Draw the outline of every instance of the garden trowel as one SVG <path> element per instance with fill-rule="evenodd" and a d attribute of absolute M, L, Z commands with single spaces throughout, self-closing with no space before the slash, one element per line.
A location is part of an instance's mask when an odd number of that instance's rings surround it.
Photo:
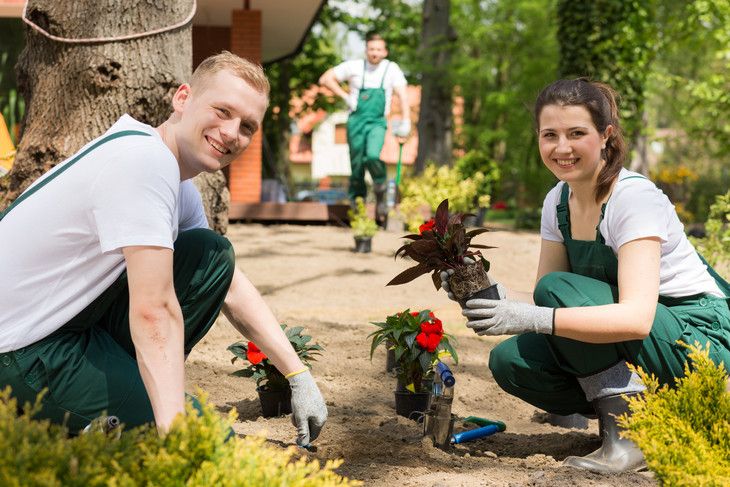
<path fill-rule="evenodd" d="M 476 424 L 479 428 L 453 433 L 454 425 L 456 416 L 451 411 L 454 393 L 455 378 L 447 365 L 442 362 L 438 361 L 434 368 L 434 382 L 428 408 L 424 416 L 424 436 L 431 438 L 433 445 L 444 450 L 453 445 L 482 438 L 506 430 L 504 422 L 489 420 L 472 416 L 465 418 L 462 422 Z"/>

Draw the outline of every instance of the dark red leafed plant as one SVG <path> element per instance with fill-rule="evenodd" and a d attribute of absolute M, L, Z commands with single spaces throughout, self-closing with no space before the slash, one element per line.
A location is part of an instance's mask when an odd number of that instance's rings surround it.
<path fill-rule="evenodd" d="M 494 248 L 490 246 L 470 243 L 474 237 L 488 231 L 485 227 L 467 231 L 462 221 L 470 214 L 458 213 L 450 215 L 448 209 L 448 198 L 439 204 L 434 217 L 419 227 L 419 234 L 410 234 L 402 237 L 411 240 L 396 251 L 395 257 L 406 256 L 418 263 L 414 266 L 409 268 L 397 275 L 386 285 L 397 285 L 407 283 L 422 275 L 431 273 L 433 282 L 437 290 L 441 287 L 440 272 L 450 269 L 458 269 L 468 266 L 464 262 L 464 258 L 469 257 L 481 265 L 486 273 L 489 269 L 490 264 L 482 255 L 480 250 Z"/>

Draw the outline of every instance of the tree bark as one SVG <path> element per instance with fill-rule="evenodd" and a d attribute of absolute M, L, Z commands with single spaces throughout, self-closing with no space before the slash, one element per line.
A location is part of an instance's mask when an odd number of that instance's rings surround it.
<path fill-rule="evenodd" d="M 452 149 L 453 104 L 452 98 L 451 61 L 453 47 L 456 40 L 456 34 L 450 23 L 450 0 L 425 0 L 423 6 L 423 19 L 420 52 L 420 58 L 423 64 L 422 88 L 418 126 L 419 143 L 415 169 L 418 174 L 424 169 L 427 161 L 432 161 L 440 165 L 451 163 Z"/>
<path fill-rule="evenodd" d="M 109 128 L 122 114 L 127 113 L 139 121 L 157 126 L 171 114 L 171 99 L 178 86 L 191 76 L 192 48 L 191 24 L 174 30 L 125 41 L 107 41 L 90 44 L 76 44 L 54 41 L 30 28 L 26 28 L 26 45 L 16 66 L 19 89 L 26 101 L 26 115 L 14 165 L 4 185 L 0 207 L 5 208 L 34 180 Z M 29 0 L 27 12 L 28 18 L 53 35 L 69 38 L 110 38 L 149 31 L 178 23 L 188 15 L 194 0 L 132 0 L 124 2 L 113 0 L 79 0 L 72 2 L 58 2 L 51 0 Z M 221 176 L 210 176 L 219 181 Z"/>

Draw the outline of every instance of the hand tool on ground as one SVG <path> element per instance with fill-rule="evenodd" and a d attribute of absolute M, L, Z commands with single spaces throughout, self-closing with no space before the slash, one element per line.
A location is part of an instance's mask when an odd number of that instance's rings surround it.
<path fill-rule="evenodd" d="M 505 431 L 506 427 L 505 423 L 499 421 L 491 420 L 474 416 L 469 416 L 463 419 L 463 423 L 470 423 L 479 426 L 478 428 L 468 430 L 454 434 L 451 439 L 451 444 L 457 444 L 482 438 L 500 432 Z"/>
<path fill-rule="evenodd" d="M 505 423 L 469 415 L 462 423 L 471 423 L 480 427 L 457 433 L 453 433 L 454 424 L 456 416 L 451 413 L 454 394 L 455 377 L 446 364 L 439 361 L 434 365 L 434 382 L 428 408 L 424 416 L 424 436 L 430 437 L 435 447 L 447 449 L 454 444 L 458 444 L 492 435 L 498 432 L 505 431 L 506 427 Z"/>
<path fill-rule="evenodd" d="M 451 412 L 454 391 L 455 379 L 447 365 L 442 362 L 438 361 L 434 368 L 434 382 L 429 402 L 429 406 L 424 416 L 424 436 L 428 436 L 432 439 L 434 446 L 444 449 L 449 447 L 451 443 L 452 434 L 455 417 Z"/>

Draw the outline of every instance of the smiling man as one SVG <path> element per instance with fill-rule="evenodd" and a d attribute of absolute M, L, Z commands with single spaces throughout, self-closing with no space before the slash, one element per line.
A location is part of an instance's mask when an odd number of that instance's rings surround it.
<path fill-rule="evenodd" d="M 154 421 L 160 431 L 166 431 L 177 414 L 184 412 L 184 359 L 212 326 L 221 308 L 240 333 L 256 342 L 278 369 L 291 380 L 293 418 L 298 430 L 297 443 L 306 445 L 317 436 L 327 417 L 326 405 L 308 369 L 302 364 L 266 303 L 236 265 L 230 242 L 209 230 L 199 193 L 190 179 L 198 174 L 223 168 L 247 148 L 254 133 L 260 128 L 268 103 L 269 83 L 260 67 L 225 51 L 200 63 L 189 84 L 180 85 L 172 100 L 173 114 L 156 129 L 124 115 L 103 135 L 41 177 L 0 216 L 0 239 L 5 247 L 0 258 L 0 386 L 10 385 L 19 402 L 33 401 L 41 390 L 48 389 L 40 416 L 66 425 L 75 433 L 105 411 L 120 418 L 128 427 Z"/>

